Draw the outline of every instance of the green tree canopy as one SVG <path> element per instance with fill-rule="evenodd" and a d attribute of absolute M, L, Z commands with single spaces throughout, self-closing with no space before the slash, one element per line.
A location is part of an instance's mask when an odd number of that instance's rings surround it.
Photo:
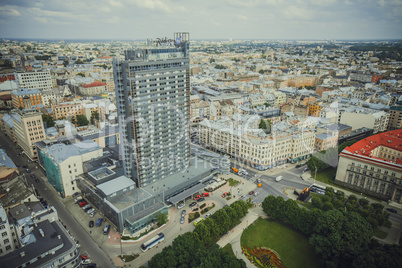
<path fill-rule="evenodd" d="M 95 121 L 99 121 L 99 112 L 97 111 L 92 111 L 90 119 L 91 124 L 93 125 L 95 122 Z"/>
<path fill-rule="evenodd" d="M 166 212 L 164 213 L 160 212 L 157 216 L 156 218 L 157 224 L 159 227 L 168 222 L 168 213 Z"/>
<path fill-rule="evenodd" d="M 373 233 L 373 229 L 368 223 L 368 222 L 355 212 L 348 212 L 344 213 L 338 210 L 329 210 L 320 216 L 314 229 L 314 233 L 310 238 L 310 242 L 314 247 L 317 253 L 321 256 L 328 266 L 338 266 L 342 263 L 348 262 L 352 262 L 354 258 L 367 249 Z"/>
<path fill-rule="evenodd" d="M 42 119 L 44 123 L 46 123 L 47 128 L 52 127 L 54 126 L 54 122 L 52 116 L 51 116 L 47 114 L 42 114 Z"/>
<path fill-rule="evenodd" d="M 85 126 L 89 124 L 89 122 L 85 116 L 86 115 L 76 115 L 76 121 L 78 126 Z"/>

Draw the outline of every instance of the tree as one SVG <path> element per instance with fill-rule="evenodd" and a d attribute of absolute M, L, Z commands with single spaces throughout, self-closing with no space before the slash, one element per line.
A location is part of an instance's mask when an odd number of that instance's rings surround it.
<path fill-rule="evenodd" d="M 63 63 L 64 67 L 67 67 L 69 63 L 69 61 L 68 60 L 64 60 Z"/>
<path fill-rule="evenodd" d="M 76 118 L 74 117 L 71 118 L 71 123 L 74 125 L 76 125 L 77 121 L 76 123 Z"/>
<path fill-rule="evenodd" d="M 156 219 L 158 227 L 159 227 L 168 222 L 168 214 L 167 212 L 163 213 L 161 212 L 157 215 Z"/>
<path fill-rule="evenodd" d="M 96 119 L 97 122 L 98 120 L 99 122 L 99 112 L 97 111 L 92 111 L 90 119 L 91 124 L 94 125 Z"/>
<path fill-rule="evenodd" d="M 154 255 L 148 263 L 148 267 L 154 268 L 179 267 L 220 267 L 241 268 L 245 268 L 246 266 L 245 262 L 236 258 L 233 254 L 229 254 L 225 252 L 215 244 L 211 245 L 208 251 L 200 239 L 198 234 L 194 232 L 187 232 L 186 234 L 180 235 L 172 241 L 172 245 L 164 248 L 161 253 Z"/>
<path fill-rule="evenodd" d="M 81 73 L 79 73 L 76 75 L 83 77 L 85 77 L 85 74 Z"/>
<path fill-rule="evenodd" d="M 373 234 L 373 230 L 366 220 L 356 213 L 354 212 L 348 212 L 344 213 L 338 210 L 329 210 L 321 215 L 318 219 L 312 235 L 309 240 L 317 252 L 323 259 L 327 266 L 337 266 L 343 263 L 351 262 L 353 259 L 366 250 Z"/>
<path fill-rule="evenodd" d="M 79 126 L 84 126 L 89 124 L 89 122 L 85 116 L 83 115 L 76 115 L 76 119 L 78 127 Z"/>
<path fill-rule="evenodd" d="M 312 205 L 316 208 L 321 209 L 323 204 L 322 205 L 322 201 L 321 198 L 317 197 L 313 197 L 312 200 Z"/>
<path fill-rule="evenodd" d="M 265 130 L 267 128 L 265 120 L 261 119 L 260 121 L 259 128 Z"/>
<path fill-rule="evenodd" d="M 47 128 L 52 127 L 54 126 L 54 122 L 52 117 L 50 115 L 46 114 L 42 114 L 42 119 L 44 123 L 46 123 Z"/>
<path fill-rule="evenodd" d="M 328 201 L 324 203 L 322 207 L 322 208 L 324 211 L 333 210 L 334 207 L 332 203 Z"/>
<path fill-rule="evenodd" d="M 262 69 L 258 71 L 259 73 L 263 75 L 263 74 L 266 72 Z"/>
<path fill-rule="evenodd" d="M 210 63 L 216 62 L 215 61 L 215 59 L 211 58 L 210 59 Z"/>
<path fill-rule="evenodd" d="M 80 59 L 79 59 L 75 61 L 74 64 L 84 64 L 84 61 Z"/>

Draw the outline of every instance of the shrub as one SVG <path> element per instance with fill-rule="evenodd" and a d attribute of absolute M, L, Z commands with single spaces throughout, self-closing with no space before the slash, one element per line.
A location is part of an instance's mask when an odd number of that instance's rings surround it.
<path fill-rule="evenodd" d="M 201 205 L 200 208 L 201 209 L 202 209 L 207 205 L 205 203 Z"/>

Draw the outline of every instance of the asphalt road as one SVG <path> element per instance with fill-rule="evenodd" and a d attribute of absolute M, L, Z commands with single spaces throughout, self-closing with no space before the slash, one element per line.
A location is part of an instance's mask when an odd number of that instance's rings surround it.
<path fill-rule="evenodd" d="M 81 252 L 88 252 L 90 258 L 96 263 L 98 267 L 115 267 L 113 263 L 109 258 L 83 229 L 70 213 L 66 209 L 59 195 L 48 182 L 41 168 L 36 169 L 36 163 L 28 163 L 28 158 L 25 156 L 18 156 L 18 154 L 21 150 L 5 136 L 3 132 L 0 135 L 0 144 L 1 148 L 5 149 L 9 157 L 13 160 L 15 164 L 20 166 L 19 170 L 21 174 L 25 174 L 28 183 L 33 185 L 40 195 L 42 197 L 46 200 L 49 206 L 53 206 L 56 208 L 59 218 L 67 228 L 72 236 L 76 238 L 81 246 L 80 249 Z M 23 164 L 28 166 L 32 172 L 28 174 L 25 172 L 25 168 L 22 168 Z M 32 177 L 31 179 L 31 174 L 33 174 L 41 181 L 37 184 Z"/>

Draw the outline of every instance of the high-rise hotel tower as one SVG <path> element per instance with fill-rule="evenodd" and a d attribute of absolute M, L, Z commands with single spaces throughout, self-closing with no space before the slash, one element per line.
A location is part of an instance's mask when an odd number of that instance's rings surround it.
<path fill-rule="evenodd" d="M 184 170 L 190 164 L 190 153 L 189 130 L 190 104 L 189 57 L 189 33 L 175 33 L 173 39 L 166 38 L 147 41 L 147 46 L 125 51 L 125 60 L 115 59 L 113 63 L 116 97 L 116 102 L 118 111 L 121 140 L 121 154 L 123 162 L 125 175 L 132 178 L 136 183 L 138 187 L 143 187 L 167 176 Z"/>

